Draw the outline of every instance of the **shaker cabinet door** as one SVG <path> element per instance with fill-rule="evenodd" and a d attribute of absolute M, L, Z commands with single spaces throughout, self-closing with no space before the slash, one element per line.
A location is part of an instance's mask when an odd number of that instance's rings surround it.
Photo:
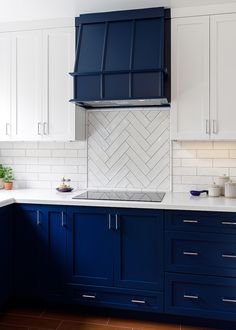
<path fill-rule="evenodd" d="M 172 20 L 172 81 L 171 126 L 171 138 L 179 140 L 204 140 L 209 139 L 210 130 L 209 111 L 209 17 L 192 17 L 188 18 L 177 18 Z"/>
<path fill-rule="evenodd" d="M 75 47 L 75 30 L 72 26 L 67 28 L 48 29 L 43 32 L 43 96 L 43 138 L 44 140 L 67 141 L 75 139 L 75 106 L 69 102 L 73 91 L 73 81 L 69 74 L 69 72 L 73 71 Z"/>
<path fill-rule="evenodd" d="M 224 15 L 216 15 L 211 17 L 211 32 L 210 36 L 211 42 L 211 88 L 210 92 L 211 98 L 211 108 L 212 130 L 212 139 L 216 140 L 220 140 L 224 139 L 229 140 L 236 140 L 236 135 L 235 122 L 236 122 L 235 99 L 236 56 L 236 14 L 226 14 Z"/>
<path fill-rule="evenodd" d="M 12 138 L 15 140 L 39 140 L 42 132 L 41 118 L 42 106 L 42 31 L 38 30 L 28 31 L 14 33 L 13 36 L 15 40 L 15 61 L 12 69 L 15 71 L 15 75 L 12 92 L 15 97 L 12 98 L 13 105 L 12 122 Z"/>
<path fill-rule="evenodd" d="M 12 45 L 12 35 L 9 33 L 0 33 L 0 111 L 1 115 L 0 126 L 0 141 L 6 141 L 10 139 L 11 131 L 11 109 L 12 87 Z"/>

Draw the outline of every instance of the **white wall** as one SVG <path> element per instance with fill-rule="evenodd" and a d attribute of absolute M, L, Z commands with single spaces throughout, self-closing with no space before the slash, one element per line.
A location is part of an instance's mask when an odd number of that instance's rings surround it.
<path fill-rule="evenodd" d="M 0 0 L 0 22 L 41 19 L 65 17 L 73 17 L 77 16 L 81 13 L 118 10 L 138 8 L 159 7 L 159 6 L 176 7 L 195 6 L 221 3 L 236 2 L 236 0 L 144 0 L 71 0 Z"/>

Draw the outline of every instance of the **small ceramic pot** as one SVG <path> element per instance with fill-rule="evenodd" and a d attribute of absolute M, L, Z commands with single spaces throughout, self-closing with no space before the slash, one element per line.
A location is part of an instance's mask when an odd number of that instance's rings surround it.
<path fill-rule="evenodd" d="M 3 189 L 4 187 L 4 182 L 3 178 L 0 178 L 0 189 Z"/>
<path fill-rule="evenodd" d="M 227 182 L 225 185 L 225 197 L 228 198 L 236 198 L 236 182 L 235 182 L 229 181 L 231 182 Z"/>
<path fill-rule="evenodd" d="M 217 185 L 221 187 L 221 195 L 224 196 L 225 194 L 225 184 L 230 180 L 229 176 L 223 175 L 224 176 L 220 176 L 215 179 L 216 186 Z"/>
<path fill-rule="evenodd" d="M 208 188 L 208 196 L 211 197 L 220 197 L 222 192 L 222 187 L 219 186 L 215 184 L 211 185 Z"/>
<path fill-rule="evenodd" d="M 13 182 L 4 182 L 4 186 L 5 190 L 12 190 L 13 186 Z"/>

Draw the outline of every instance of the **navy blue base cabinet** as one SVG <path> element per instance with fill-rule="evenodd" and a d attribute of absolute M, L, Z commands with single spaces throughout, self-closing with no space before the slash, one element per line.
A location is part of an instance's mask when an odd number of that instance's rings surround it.
<path fill-rule="evenodd" d="M 2 226 L 0 244 L 0 252 L 3 266 L 0 275 L 1 283 L 5 284 L 0 287 L 0 304 L 4 304 L 10 296 L 42 298 L 48 301 L 126 309 L 141 311 L 159 312 L 178 315 L 236 321 L 236 213 L 172 211 L 94 207 L 68 207 L 48 205 L 35 205 L 17 204 L 13 206 L 0 209 L 0 222 Z M 11 232 L 14 236 L 11 243 Z"/>
<path fill-rule="evenodd" d="M 2 307 L 8 300 L 11 294 L 11 207 L 7 206 L 0 209 L 0 224 L 1 228 L 0 233 L 0 257 L 1 261 L 0 280 L 0 307 Z"/>
<path fill-rule="evenodd" d="M 14 295 L 18 296 L 50 298 L 55 299 L 61 299 L 63 293 L 65 280 L 64 276 L 65 268 L 66 246 L 66 221 L 67 215 L 65 207 L 55 206 L 31 205 L 15 205 L 15 213 L 13 229 L 14 250 L 13 248 L 14 271 L 13 274 Z"/>

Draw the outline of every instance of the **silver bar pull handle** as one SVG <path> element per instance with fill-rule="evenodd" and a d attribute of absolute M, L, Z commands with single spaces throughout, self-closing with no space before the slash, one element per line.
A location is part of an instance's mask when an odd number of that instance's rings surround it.
<path fill-rule="evenodd" d="M 236 303 L 236 299 L 232 299 L 222 298 L 222 302 L 232 303 Z"/>
<path fill-rule="evenodd" d="M 38 122 L 38 135 L 42 135 L 41 129 L 42 125 L 42 123 L 41 122 Z"/>
<path fill-rule="evenodd" d="M 185 219 L 184 218 L 183 223 L 189 223 L 194 224 L 198 223 L 198 220 L 191 220 Z"/>
<path fill-rule="evenodd" d="M 184 298 L 187 299 L 198 300 L 199 298 L 199 296 L 195 295 L 188 295 L 184 294 Z"/>
<path fill-rule="evenodd" d="M 224 258 L 227 258 L 236 259 L 236 255 L 224 254 L 222 254 L 223 259 Z"/>
<path fill-rule="evenodd" d="M 224 225 L 236 225 L 236 222 L 224 221 L 222 221 L 221 224 Z"/>
<path fill-rule="evenodd" d="M 192 256 L 197 256 L 200 254 L 197 252 L 191 252 L 185 251 L 184 250 L 183 255 Z"/>
<path fill-rule="evenodd" d="M 11 130 L 11 126 L 10 123 L 6 123 L 6 135 L 9 136 L 11 135 L 11 131 L 10 133 Z"/>
<path fill-rule="evenodd" d="M 96 295 L 83 294 L 82 297 L 88 299 L 96 299 Z"/>
<path fill-rule="evenodd" d="M 48 126 L 47 122 L 44 122 L 43 125 L 43 133 L 44 135 L 48 135 Z"/>
<path fill-rule="evenodd" d="M 217 122 L 216 120 L 213 120 L 213 133 L 216 134 L 217 134 L 218 131 Z"/>
<path fill-rule="evenodd" d="M 118 224 L 118 216 L 116 213 L 115 218 L 115 229 L 118 230 L 119 229 Z"/>
<path fill-rule="evenodd" d="M 210 132 L 210 122 L 207 118 L 206 121 L 206 134 L 208 134 L 209 136 Z"/>
<path fill-rule="evenodd" d="M 140 300 L 132 299 L 131 302 L 137 304 L 146 304 L 146 301 L 144 300 Z"/>
<path fill-rule="evenodd" d="M 62 227 L 66 227 L 66 223 L 64 217 L 64 211 L 62 211 L 61 214 L 61 223 Z"/>
<path fill-rule="evenodd" d="M 38 226 L 41 225 L 40 216 L 40 212 L 41 211 L 37 210 L 37 218 L 36 222 Z"/>
<path fill-rule="evenodd" d="M 109 226 L 109 230 L 111 230 L 111 214 L 109 214 L 108 217 L 108 221 L 109 225 L 107 226 Z"/>

